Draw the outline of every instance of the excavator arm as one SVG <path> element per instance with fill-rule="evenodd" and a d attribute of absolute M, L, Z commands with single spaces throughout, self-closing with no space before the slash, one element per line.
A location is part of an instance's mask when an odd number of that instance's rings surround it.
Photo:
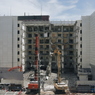
<path fill-rule="evenodd" d="M 22 66 L 15 66 L 17 67 L 13 67 L 7 70 L 10 71 L 11 71 L 15 69 L 20 69 L 21 72 L 22 70 Z"/>

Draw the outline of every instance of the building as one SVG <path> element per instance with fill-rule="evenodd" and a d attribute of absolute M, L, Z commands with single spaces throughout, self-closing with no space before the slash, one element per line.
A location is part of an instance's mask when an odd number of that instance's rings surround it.
<path fill-rule="evenodd" d="M 7 67 L 10 68 L 16 66 L 23 66 L 23 70 L 30 70 L 35 60 L 35 34 L 38 33 L 39 35 L 39 42 L 40 64 L 44 66 L 42 67 L 45 69 L 49 67 L 53 67 L 51 68 L 53 69 L 57 68 L 56 61 L 56 57 L 53 53 L 52 57 L 51 54 L 57 48 L 60 50 L 61 54 L 61 59 L 62 67 L 64 70 L 65 71 L 73 71 L 76 73 L 82 68 L 90 68 L 90 65 L 88 64 L 92 64 L 94 65 L 94 24 L 94 18 L 95 12 L 90 16 L 82 16 L 82 18 L 81 20 L 71 21 L 50 21 L 48 15 L 36 16 L 6 16 L 0 17 L 0 34 L 1 32 L 0 39 L 0 48 L 1 46 L 0 53 L 0 67 L 3 68 Z"/>

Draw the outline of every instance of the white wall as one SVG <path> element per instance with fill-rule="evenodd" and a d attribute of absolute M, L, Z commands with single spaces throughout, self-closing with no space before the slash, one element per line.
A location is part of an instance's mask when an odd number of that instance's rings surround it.
<path fill-rule="evenodd" d="M 16 67 L 17 61 L 17 17 L 13 17 L 3 16 L 5 17 L 0 17 L 0 67 L 12 67 L 12 62 L 14 67 L 15 65 Z"/>
<path fill-rule="evenodd" d="M 95 65 L 95 11 L 90 17 L 90 63 L 94 65 Z"/>
<path fill-rule="evenodd" d="M 84 68 L 88 68 L 89 67 L 90 59 L 90 54 L 89 56 L 90 52 L 90 35 L 89 37 L 90 33 L 90 17 L 88 16 L 83 16 L 82 19 L 82 67 Z"/>

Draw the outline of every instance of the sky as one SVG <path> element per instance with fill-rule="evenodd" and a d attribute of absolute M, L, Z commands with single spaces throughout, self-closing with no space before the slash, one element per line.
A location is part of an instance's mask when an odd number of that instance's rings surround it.
<path fill-rule="evenodd" d="M 5 16 L 3 15 L 8 16 L 19 16 L 24 15 L 24 13 L 27 15 L 48 15 L 50 16 L 50 20 L 53 21 L 62 21 L 66 20 L 70 21 L 79 20 L 81 19 L 81 16 L 91 15 L 95 10 L 95 0 L 0 0 L 0 16 Z"/>

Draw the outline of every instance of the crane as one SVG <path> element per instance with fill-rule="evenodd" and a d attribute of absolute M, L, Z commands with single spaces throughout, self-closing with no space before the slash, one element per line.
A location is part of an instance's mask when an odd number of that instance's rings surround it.
<path fill-rule="evenodd" d="M 30 84 L 29 82 L 26 94 L 29 94 L 33 92 L 34 93 L 38 93 L 39 91 L 39 81 L 38 83 L 39 79 L 39 76 L 38 78 L 39 72 L 39 61 L 38 63 L 39 57 L 39 50 L 38 52 L 39 46 L 39 39 L 38 34 L 36 34 L 36 38 L 35 51 L 35 60 L 34 65 L 35 65 L 34 69 L 35 67 L 34 72 L 34 79 L 31 78 L 30 80 Z"/>
<path fill-rule="evenodd" d="M 61 53 L 58 49 L 55 49 L 54 52 L 55 56 L 56 54 L 57 63 L 58 71 L 57 75 L 57 79 L 54 80 L 54 87 L 56 91 L 60 91 L 67 92 L 68 88 L 68 81 L 64 79 L 61 78 L 61 57 L 60 59 L 61 55 L 60 57 Z"/>

